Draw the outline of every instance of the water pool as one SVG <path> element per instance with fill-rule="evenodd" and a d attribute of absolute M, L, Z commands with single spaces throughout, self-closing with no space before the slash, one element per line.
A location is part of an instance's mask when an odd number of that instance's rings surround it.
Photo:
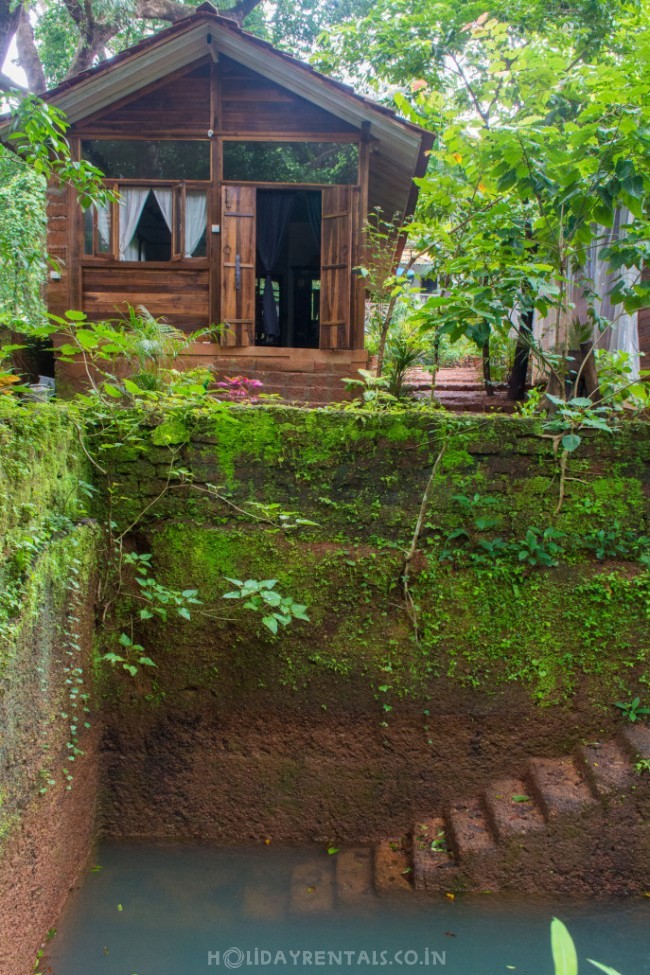
<path fill-rule="evenodd" d="M 237 970 L 257 975 L 325 970 L 347 974 L 377 969 L 391 974 L 416 968 L 461 975 L 552 975 L 548 924 L 555 914 L 567 924 L 577 944 L 581 973 L 598 971 L 585 960 L 591 957 L 627 975 L 650 975 L 650 899 L 592 901 L 535 899 L 498 895 L 465 895 L 454 900 L 407 893 L 377 898 L 373 893 L 337 895 L 337 856 L 314 850 L 264 848 L 226 849 L 200 845 L 104 843 L 82 888 L 72 896 L 58 930 L 48 945 L 47 962 L 53 975 L 200 975 Z"/>

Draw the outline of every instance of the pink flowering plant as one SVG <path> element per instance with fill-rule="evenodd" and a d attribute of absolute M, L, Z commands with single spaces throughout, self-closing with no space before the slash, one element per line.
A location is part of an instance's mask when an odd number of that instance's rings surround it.
<path fill-rule="evenodd" d="M 255 379 L 250 379 L 243 376 L 229 377 L 225 376 L 224 380 L 215 384 L 217 389 L 221 391 L 223 398 L 232 402 L 255 402 L 257 399 L 257 394 L 264 384 L 260 381 Z"/>

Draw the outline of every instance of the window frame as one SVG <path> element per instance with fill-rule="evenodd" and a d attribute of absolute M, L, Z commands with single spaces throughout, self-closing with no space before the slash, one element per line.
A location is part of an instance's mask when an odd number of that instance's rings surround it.
<path fill-rule="evenodd" d="M 109 190 L 119 193 L 121 187 L 148 187 L 152 190 L 159 188 L 170 188 L 172 192 L 172 234 L 171 257 L 169 261 L 131 261 L 119 260 L 119 213 L 120 203 L 116 201 L 110 204 L 111 228 L 111 242 L 109 252 L 98 252 L 98 247 L 97 210 L 91 207 L 93 218 L 93 254 L 85 253 L 85 237 L 84 214 L 79 207 L 81 217 L 80 224 L 81 264 L 98 265 L 111 264 L 126 268 L 140 267 L 159 268 L 188 265 L 195 267 L 207 266 L 210 260 L 211 236 L 209 231 L 211 224 L 211 183 L 207 181 L 186 181 L 125 179 L 123 180 L 106 180 L 105 185 Z M 206 255 L 194 257 L 184 257 L 185 221 L 185 204 L 187 190 L 206 193 Z M 180 221 L 178 223 L 178 209 L 179 205 L 181 210 Z"/>

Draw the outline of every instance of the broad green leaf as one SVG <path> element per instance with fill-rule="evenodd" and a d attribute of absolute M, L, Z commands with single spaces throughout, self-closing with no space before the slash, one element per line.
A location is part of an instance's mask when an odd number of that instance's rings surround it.
<path fill-rule="evenodd" d="M 551 924 L 551 946 L 555 969 L 555 975 L 578 975 L 578 961 L 575 946 L 572 938 L 563 922 L 554 917 Z"/>
<path fill-rule="evenodd" d="M 278 630 L 278 623 L 275 616 L 265 616 L 262 620 L 263 624 L 275 635 L 277 634 Z"/>
<path fill-rule="evenodd" d="M 581 437 L 577 434 L 573 433 L 571 434 L 567 434 L 562 437 L 562 446 L 565 451 L 571 452 L 577 449 L 581 442 Z"/>

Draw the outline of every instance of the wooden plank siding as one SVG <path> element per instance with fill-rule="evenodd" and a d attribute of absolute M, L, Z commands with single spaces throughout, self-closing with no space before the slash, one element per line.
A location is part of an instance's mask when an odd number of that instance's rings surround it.
<path fill-rule="evenodd" d="M 221 263 L 221 320 L 230 327 L 224 338 L 224 344 L 230 346 L 247 346 L 255 344 L 255 291 L 256 269 L 256 188 L 251 186 L 229 186 L 222 188 Z"/>
<path fill-rule="evenodd" d="M 311 133 L 322 134 L 357 134 L 357 129 L 333 115 L 226 57 L 220 58 L 222 114 L 221 129 L 224 133 L 263 133 L 274 134 L 277 139 L 281 134 L 305 136 Z"/>
<path fill-rule="evenodd" d="M 209 271 L 207 267 L 196 269 L 176 268 L 172 270 L 167 266 L 147 267 L 146 263 L 137 267 L 114 264 L 105 266 L 86 266 L 82 268 L 82 308 L 93 319 L 112 318 L 125 313 L 127 305 L 143 305 L 155 317 L 162 316 L 171 324 L 188 331 L 207 325 L 210 321 L 209 306 Z"/>
<path fill-rule="evenodd" d="M 219 321 L 231 325 L 221 344 L 231 349 L 254 347 L 256 304 L 256 184 L 222 184 L 222 137 L 293 141 L 361 141 L 359 129 L 222 54 L 216 62 L 206 57 L 76 123 L 69 132 L 77 155 L 83 138 L 163 139 L 168 138 L 205 138 L 212 129 L 212 182 L 206 185 L 208 196 L 208 257 L 200 260 L 183 259 L 153 265 L 145 261 L 137 265 L 99 256 L 87 258 L 82 255 L 82 216 L 72 193 L 48 197 L 48 248 L 64 265 L 61 281 L 48 282 L 49 309 L 58 314 L 70 308 L 83 309 L 93 320 L 123 314 L 127 305 L 143 305 L 153 315 L 187 331 Z M 352 267 L 360 261 L 366 205 L 357 186 L 322 186 L 323 201 L 320 346 L 324 351 L 363 347 L 364 286 L 352 278 Z M 363 195 L 367 195 L 370 161 L 368 133 L 361 152 Z M 117 253 L 118 225 L 113 221 L 113 252 Z M 220 228 L 212 233 L 210 224 Z"/>
<path fill-rule="evenodd" d="M 61 315 L 72 308 L 70 301 L 70 273 L 71 201 L 71 190 L 53 179 L 46 190 L 47 222 L 47 232 L 46 243 L 48 255 L 56 265 L 47 272 L 46 296 L 48 309 L 52 314 Z"/>
<path fill-rule="evenodd" d="M 119 136 L 157 139 L 175 134 L 199 134 L 205 138 L 208 129 L 213 127 L 210 112 L 211 71 L 209 61 L 155 86 L 136 97 L 131 96 L 106 111 L 90 117 L 75 126 L 75 133 L 82 135 L 87 132 L 99 137 Z"/>

